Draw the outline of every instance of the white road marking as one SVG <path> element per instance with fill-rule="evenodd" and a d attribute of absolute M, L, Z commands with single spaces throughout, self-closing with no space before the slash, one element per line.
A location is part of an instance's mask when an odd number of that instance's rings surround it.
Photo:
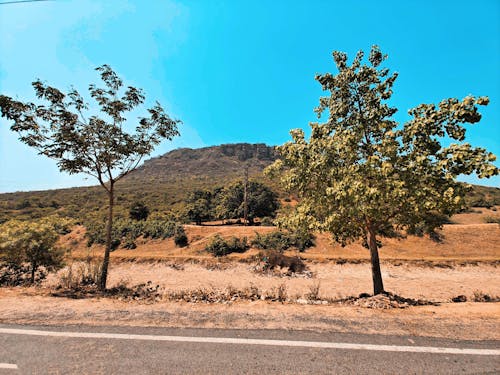
<path fill-rule="evenodd" d="M 15 364 L 1 363 L 0 364 L 0 369 L 10 369 L 17 370 L 18 368 L 19 367 Z"/>
<path fill-rule="evenodd" d="M 401 352 L 432 353 L 437 354 L 482 355 L 500 355 L 500 350 L 494 349 L 461 348 L 443 347 L 383 345 L 368 344 L 303 341 L 264 339 L 231 338 L 215 337 L 200 337 L 178 336 L 148 335 L 111 333 L 73 332 L 48 331 L 42 330 L 22 329 L 0 328 L 0 334 L 10 334 L 40 336 L 74 338 L 110 339 L 127 340 L 162 341 L 173 342 L 208 343 L 223 344 L 256 345 L 300 347 L 335 349 Z"/>

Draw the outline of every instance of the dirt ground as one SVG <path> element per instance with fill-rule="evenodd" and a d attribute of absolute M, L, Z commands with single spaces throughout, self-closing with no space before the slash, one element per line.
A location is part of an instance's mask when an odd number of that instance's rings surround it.
<path fill-rule="evenodd" d="M 265 291 L 285 284 L 288 297 L 302 297 L 319 284 L 320 297 L 326 299 L 335 299 L 372 292 L 371 270 L 369 263 L 357 264 L 331 264 L 325 263 L 309 264 L 308 268 L 312 273 L 312 277 L 291 276 L 274 276 L 257 273 L 253 270 L 254 265 L 234 262 L 222 264 L 221 270 L 215 262 L 206 265 L 187 263 L 146 263 L 125 262 L 111 265 L 108 285 L 112 287 L 118 284 L 134 285 L 150 281 L 168 291 L 190 290 L 199 288 L 214 289 L 224 289 L 230 286 L 239 289 L 253 286 Z M 478 291 L 491 296 L 500 296 L 500 276 L 499 267 L 492 265 L 476 265 L 458 266 L 451 268 L 423 267 L 404 264 L 400 266 L 382 265 L 382 274 L 386 290 L 408 298 L 423 299 L 439 302 L 448 302 L 457 295 L 465 295 L 470 298 Z M 57 276 L 52 276 L 42 285 L 53 286 L 57 283 Z"/>
<path fill-rule="evenodd" d="M 171 239 L 163 241 L 138 240 L 138 247 L 134 250 L 120 249 L 112 253 L 108 285 L 127 284 L 131 286 L 149 281 L 160 286 L 163 294 L 203 288 L 210 290 L 221 290 L 230 287 L 241 289 L 252 286 L 266 292 L 285 284 L 288 297 L 296 302 L 242 301 L 215 304 L 161 301 L 150 304 L 143 302 L 94 297 L 78 299 L 51 296 L 51 292 L 58 283 L 58 275 L 51 275 L 39 288 L 0 288 L 0 323 L 119 325 L 184 327 L 277 328 L 429 336 L 463 339 L 500 339 L 500 302 L 479 302 L 451 303 L 451 298 L 464 294 L 470 302 L 475 293 L 487 294 L 492 297 L 500 297 L 500 225 L 484 223 L 484 217 L 498 215 L 496 211 L 482 209 L 452 217 L 453 224 L 443 226 L 443 242 L 437 243 L 427 238 L 411 237 L 402 240 L 384 239 L 380 252 L 385 289 L 404 297 L 439 302 L 439 306 L 414 306 L 404 309 L 383 310 L 337 304 L 319 305 L 296 303 L 319 285 L 319 298 L 324 299 L 335 299 L 372 292 L 372 285 L 368 251 L 359 244 L 352 244 L 344 248 L 332 243 L 328 235 L 321 234 L 316 237 L 316 246 L 299 255 L 305 259 L 310 272 L 307 276 L 297 277 L 269 275 L 254 272 L 256 249 L 222 259 L 213 258 L 203 249 L 213 235 L 254 237 L 256 231 L 262 234 L 276 229 L 271 227 L 216 226 L 185 226 L 190 243 L 187 248 L 177 248 Z M 90 256 L 99 257 L 102 253 L 102 247 L 86 248 L 84 228 L 79 227 L 60 242 L 71 250 L 70 262 L 78 262 Z"/>
<path fill-rule="evenodd" d="M 21 293 L 17 290 L 3 288 L 0 292 L 0 323 L 48 325 L 70 325 L 81 324 L 99 326 L 117 325 L 122 326 L 186 327 L 248 329 L 284 329 L 395 335 L 411 335 L 473 340 L 500 340 L 500 307 L 498 303 L 462 303 L 444 304 L 440 306 L 418 306 L 405 309 L 379 310 L 350 306 L 333 306 L 284 304 L 273 302 L 259 301 L 228 304 L 201 304 L 170 302 L 161 302 L 149 305 L 103 298 L 79 299 L 56 298 L 25 290 Z"/>
<path fill-rule="evenodd" d="M 414 306 L 404 309 L 383 310 L 334 304 L 320 305 L 263 301 L 245 301 L 211 304 L 162 301 L 149 304 L 138 301 L 126 301 L 108 298 L 94 298 L 75 299 L 51 296 L 50 292 L 57 281 L 55 277 L 48 278 L 43 288 L 0 288 L 0 323 L 63 325 L 80 324 L 99 325 L 233 328 L 287 329 L 396 335 L 414 335 L 478 340 L 485 339 L 500 340 L 500 302 L 480 303 L 476 302 L 450 303 L 450 298 L 463 293 L 470 299 L 476 290 L 494 296 L 500 295 L 500 273 L 495 265 L 459 266 L 453 268 L 423 267 L 407 264 L 402 266 L 382 265 L 386 289 L 406 297 L 423 298 L 441 302 L 440 306 Z M 314 285 L 320 284 L 320 297 L 343 297 L 371 291 L 370 269 L 368 264 L 335 264 L 321 263 L 308 265 L 313 274 L 312 278 L 266 276 L 255 274 L 249 264 L 233 263 L 226 264 L 219 270 L 199 264 L 138 263 L 126 262 L 112 265 L 110 272 L 110 286 L 125 282 L 132 284 L 149 281 L 156 283 L 169 292 L 199 288 L 223 289 L 231 285 L 237 289 L 253 285 L 265 291 L 284 283 L 289 296 L 295 298 L 309 292 Z"/>

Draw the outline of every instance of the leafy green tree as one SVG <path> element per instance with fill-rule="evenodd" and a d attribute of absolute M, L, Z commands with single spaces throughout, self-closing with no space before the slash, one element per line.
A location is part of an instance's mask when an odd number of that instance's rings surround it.
<path fill-rule="evenodd" d="M 149 208 L 142 202 L 134 202 L 131 207 L 129 211 L 129 217 L 134 220 L 140 221 L 141 220 L 145 220 L 148 218 L 149 214 Z"/>
<path fill-rule="evenodd" d="M 186 213 L 189 220 L 194 221 L 197 225 L 201 225 L 203 221 L 208 221 L 213 218 L 212 211 L 212 200 L 213 196 L 212 192 L 208 191 L 201 190 L 197 190 L 191 193 L 190 193 L 186 201 Z"/>
<path fill-rule="evenodd" d="M 62 267 L 64 254 L 63 250 L 57 247 L 55 243 L 59 240 L 59 235 L 53 221 L 52 223 L 48 218 L 32 222 L 12 220 L 0 225 L 0 254 L 5 262 L 12 265 L 20 266 L 24 263 L 29 263 L 31 270 L 31 283 L 35 283 L 35 274 L 39 267 L 43 266 L 50 270 L 57 269 Z"/>
<path fill-rule="evenodd" d="M 337 76 L 329 73 L 316 76 L 316 80 L 329 95 L 321 98 L 317 109 L 318 119 L 326 110 L 328 117 L 324 123 L 311 123 L 311 136 L 308 141 L 301 129 L 291 130 L 292 140 L 277 149 L 282 157 L 270 169 L 270 173 L 281 171 L 281 180 L 285 187 L 300 194 L 300 201 L 293 213 L 281 219 L 281 224 L 290 228 L 303 228 L 331 232 L 335 240 L 343 244 L 361 238 L 370 251 L 374 294 L 384 293 L 378 253 L 380 237 L 394 234 L 402 230 L 415 230 L 417 226 L 431 233 L 442 224 L 435 215 L 450 215 L 463 208 L 466 186 L 455 181 L 458 175 L 475 173 L 480 177 L 496 176 L 500 170 L 492 164 L 496 157 L 482 148 L 474 148 L 465 141 L 465 123 L 477 123 L 481 118 L 476 105 L 488 105 L 488 98 L 469 96 L 460 101 L 456 99 L 446 99 L 437 104 L 422 104 L 410 110 L 411 120 L 399 127 L 392 117 L 397 110 L 386 104 L 392 94 L 392 88 L 397 76 L 380 66 L 386 58 L 378 47 L 373 46 L 366 64 L 361 50 L 349 66 L 346 53 L 334 52 L 333 57 L 338 70 Z M 442 144 L 445 139 L 452 142 L 448 147 Z"/>
<path fill-rule="evenodd" d="M 109 259 L 112 242 L 113 211 L 115 196 L 115 184 L 135 169 L 144 158 L 164 139 L 170 140 L 178 134 L 177 126 L 180 121 L 171 119 L 158 102 L 152 107 L 147 109 L 148 115 L 139 119 L 134 132 L 129 133 L 125 129 L 127 123 L 126 114 L 144 104 L 145 97 L 142 90 L 129 86 L 125 88 L 122 80 L 107 64 L 97 68 L 104 85 L 98 88 L 94 83 L 89 85 L 90 96 L 94 99 L 101 113 L 88 115 L 88 104 L 76 89 L 71 89 L 67 94 L 38 80 L 33 83 L 36 96 L 48 104 L 36 105 L 29 102 L 20 102 L 4 95 L 0 95 L 0 108 L 3 116 L 14 122 L 11 129 L 19 134 L 21 141 L 38 150 L 40 154 L 56 160 L 60 169 L 71 174 L 84 173 L 96 178 L 108 196 L 107 238 L 99 286 L 103 291 L 106 287 Z"/>
<path fill-rule="evenodd" d="M 279 208 L 279 203 L 277 198 L 277 194 L 264 184 L 254 181 L 249 181 L 247 191 L 247 200 L 248 204 L 247 215 L 249 221 L 251 224 L 256 217 L 274 217 L 277 209 Z M 216 212 L 219 217 L 227 219 L 234 219 L 244 217 L 245 206 L 244 197 L 244 183 L 241 181 L 228 186 L 221 190 L 217 197 L 217 203 Z"/>

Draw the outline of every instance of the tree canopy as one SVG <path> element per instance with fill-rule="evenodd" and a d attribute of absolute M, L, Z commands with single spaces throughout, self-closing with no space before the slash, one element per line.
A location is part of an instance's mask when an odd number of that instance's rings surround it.
<path fill-rule="evenodd" d="M 57 220 L 56 222 L 54 218 L 46 218 L 34 221 L 25 221 L 11 220 L 6 222 L 0 226 L 0 254 L 5 262 L 11 265 L 20 266 L 24 263 L 29 263 L 31 270 L 30 282 L 35 283 L 35 274 L 39 267 L 43 266 L 48 269 L 59 269 L 63 264 L 64 251 L 56 245 L 59 238 L 58 230 L 64 225 L 65 221 Z"/>
<path fill-rule="evenodd" d="M 247 189 L 247 218 L 251 224 L 256 217 L 274 217 L 277 209 L 279 208 L 279 203 L 277 199 L 277 194 L 265 185 L 256 181 L 249 181 Z M 228 219 L 232 219 L 243 218 L 245 209 L 244 182 L 240 181 L 224 187 L 217 196 L 217 200 L 216 213 L 219 218 Z"/>
<path fill-rule="evenodd" d="M 397 75 L 382 66 L 387 57 L 374 45 L 366 62 L 361 50 L 349 65 L 346 53 L 335 51 L 332 55 L 339 73 L 335 75 L 328 73 L 315 76 L 328 95 L 320 98 L 319 105 L 315 110 L 320 119 L 327 115 L 324 123 L 311 123 L 311 134 L 308 141 L 302 129 L 291 130 L 292 141 L 278 147 L 281 158 L 270 169 L 271 173 L 280 173 L 282 183 L 288 190 L 296 192 L 301 199 L 293 213 L 280 219 L 281 224 L 288 227 L 331 232 L 335 240 L 343 244 L 361 238 L 370 250 L 375 295 L 384 291 L 378 257 L 378 238 L 419 227 L 430 234 L 443 223 L 435 219 L 438 214 L 450 215 L 464 207 L 464 196 L 467 186 L 456 181 L 458 175 L 475 173 L 480 177 L 496 176 L 500 170 L 492 164 L 496 157 L 482 148 L 476 148 L 465 142 L 466 129 L 463 124 L 479 122 L 481 118 L 477 105 L 488 105 L 488 98 L 468 96 L 462 100 L 453 98 L 442 100 L 438 105 L 422 104 L 409 110 L 410 120 L 400 126 L 393 118 L 397 110 L 388 104 Z"/>
<path fill-rule="evenodd" d="M 115 184 L 138 166 L 145 156 L 149 155 L 164 138 L 170 140 L 179 134 L 177 127 L 180 121 L 171 118 L 158 102 L 147 110 L 147 116 L 140 117 L 134 127 L 136 131 L 128 132 L 127 113 L 139 108 L 145 102 L 145 96 L 142 90 L 131 86 L 125 87 L 122 79 L 107 64 L 96 68 L 104 85 L 100 87 L 93 84 L 89 84 L 89 94 L 99 110 L 96 114 L 80 93 L 74 88 L 66 93 L 39 80 L 35 80 L 32 84 L 38 99 L 47 103 L 37 105 L 30 102 L 22 102 L 0 94 L 0 107 L 2 116 L 14 122 L 10 129 L 19 134 L 21 141 L 34 148 L 41 154 L 57 161 L 60 170 L 70 174 L 83 173 L 95 177 L 108 194 L 109 204 L 107 224 L 107 240 L 100 283 L 100 288 L 105 290 L 111 240 Z"/>

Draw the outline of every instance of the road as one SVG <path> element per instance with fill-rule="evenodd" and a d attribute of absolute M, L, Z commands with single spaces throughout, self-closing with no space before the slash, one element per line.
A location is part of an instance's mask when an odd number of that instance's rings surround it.
<path fill-rule="evenodd" d="M 276 330 L 179 329 L 132 327 L 44 326 L 26 326 L 0 325 L 0 374 L 339 374 L 409 374 L 413 373 L 456 374 L 498 373 L 500 369 L 499 341 L 461 341 L 432 338 Z"/>

